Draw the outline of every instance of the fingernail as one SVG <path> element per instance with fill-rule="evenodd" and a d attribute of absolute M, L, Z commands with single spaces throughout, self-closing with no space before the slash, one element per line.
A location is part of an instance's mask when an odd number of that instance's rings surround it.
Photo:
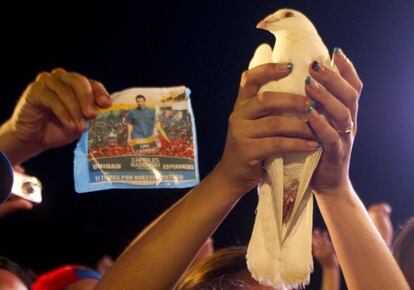
<path fill-rule="evenodd" d="M 320 88 L 320 85 L 315 81 L 314 80 L 311 76 L 307 76 L 307 78 L 305 80 L 305 84 L 311 87 L 311 88 L 318 89 Z"/>
<path fill-rule="evenodd" d="M 391 214 L 392 210 L 391 206 L 389 204 L 385 203 L 384 206 L 384 208 L 388 214 Z"/>
<path fill-rule="evenodd" d="M 319 71 L 321 67 L 319 63 L 317 61 L 313 61 L 311 66 L 313 70 L 317 72 Z"/>
<path fill-rule="evenodd" d="M 306 144 L 309 148 L 316 149 L 322 148 L 321 147 L 322 145 L 318 142 L 314 141 L 307 141 Z"/>
<path fill-rule="evenodd" d="M 242 88 L 246 85 L 247 79 L 247 73 L 245 72 L 243 72 L 241 78 L 240 83 L 240 87 L 242 87 Z"/>
<path fill-rule="evenodd" d="M 311 105 L 313 108 L 317 108 L 318 104 L 319 103 L 315 100 L 312 100 Z"/>
<path fill-rule="evenodd" d="M 334 54 L 337 54 L 342 53 L 342 49 L 338 47 L 335 47 L 334 50 Z"/>
<path fill-rule="evenodd" d="M 337 47 L 335 47 L 333 53 L 334 55 L 338 55 L 339 57 L 339 55 L 343 58 L 348 62 L 350 63 L 350 61 L 347 56 L 346 56 L 341 48 Z"/>
<path fill-rule="evenodd" d="M 101 105 L 106 106 L 110 106 L 112 104 L 111 97 L 108 95 L 101 95 L 100 98 L 100 100 L 104 103 Z"/>
<path fill-rule="evenodd" d="M 317 101 L 313 100 L 312 100 L 309 106 L 307 107 L 306 112 L 310 113 L 313 109 L 315 109 L 318 104 Z"/>
<path fill-rule="evenodd" d="M 282 72 L 287 71 L 291 72 L 293 69 L 293 64 L 291 63 L 278 63 L 274 65 L 274 69 L 279 72 L 284 71 Z"/>

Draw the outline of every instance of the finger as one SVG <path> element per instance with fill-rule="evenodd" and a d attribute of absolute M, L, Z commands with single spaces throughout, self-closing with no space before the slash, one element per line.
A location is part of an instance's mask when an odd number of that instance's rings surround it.
<path fill-rule="evenodd" d="M 342 49 L 336 47 L 334 50 L 333 56 L 333 60 L 339 71 L 342 77 L 353 87 L 360 93 L 361 93 L 363 86 L 363 84 L 352 62 L 347 58 Z"/>
<path fill-rule="evenodd" d="M 13 166 L 13 171 L 20 173 L 25 173 L 25 168 L 22 166 L 18 164 Z"/>
<path fill-rule="evenodd" d="M 93 90 L 95 98 L 95 102 L 99 107 L 106 108 L 110 106 L 111 106 L 112 102 L 111 98 L 109 94 L 103 84 L 97 81 L 93 80 L 89 80 Z"/>
<path fill-rule="evenodd" d="M 69 87 L 70 87 L 75 94 L 79 103 L 84 117 L 91 118 L 95 117 L 97 112 L 97 107 L 96 109 L 95 103 L 94 96 L 91 84 L 87 78 L 77 73 L 70 73 L 60 68 L 52 70 L 52 74 L 58 77 L 60 81 L 61 81 Z"/>
<path fill-rule="evenodd" d="M 30 202 L 26 200 L 22 199 L 13 199 L 15 200 L 10 200 L 0 205 L 0 217 L 3 217 L 14 212 L 22 210 L 29 210 L 33 208 L 33 204 Z"/>
<path fill-rule="evenodd" d="M 96 268 L 97 272 L 98 272 L 102 275 L 104 275 L 113 264 L 114 262 L 112 258 L 108 255 L 104 255 L 98 262 Z"/>
<path fill-rule="evenodd" d="M 32 92 L 36 92 L 34 96 L 40 104 L 52 111 L 55 117 L 66 127 L 71 130 L 77 130 L 78 127 L 75 122 L 71 115 L 60 99 L 55 92 L 47 88 L 42 78 L 38 78 L 38 81 L 33 84 L 33 86 L 38 86 L 42 88 L 33 88 Z"/>
<path fill-rule="evenodd" d="M 311 110 L 311 111 L 307 113 L 308 120 L 311 127 L 319 138 L 321 142 L 324 149 L 324 155 L 333 162 L 337 161 L 339 157 L 337 153 L 342 149 L 341 137 L 338 134 L 336 130 L 332 128 L 328 122 L 315 110 Z"/>
<path fill-rule="evenodd" d="M 69 87 L 58 78 L 52 75 L 53 76 L 47 76 L 43 79 L 45 83 L 49 90 L 53 91 L 64 106 L 70 114 L 72 118 L 77 126 L 79 130 L 83 131 L 82 130 L 86 129 L 86 124 L 82 110 L 78 99 L 72 89 Z"/>
<path fill-rule="evenodd" d="M 323 241 L 325 245 L 326 246 L 330 246 L 331 244 L 330 238 L 328 233 L 325 231 L 323 231 L 322 236 Z"/>
<path fill-rule="evenodd" d="M 318 246 L 320 244 L 321 234 L 321 233 L 319 229 L 315 229 L 312 234 L 312 244 L 313 242 L 314 246 Z"/>
<path fill-rule="evenodd" d="M 371 205 L 368 209 L 368 213 L 373 214 L 383 214 L 387 215 L 387 216 L 391 214 L 392 210 L 391 206 L 387 203 L 376 203 L 378 204 Z"/>
<path fill-rule="evenodd" d="M 324 110 L 333 120 L 337 127 L 336 129 L 342 131 L 350 130 L 348 128 L 354 129 L 354 123 L 351 116 L 349 109 L 337 99 L 329 92 L 322 86 L 315 81 L 312 77 L 308 76 L 305 82 L 305 91 L 308 96 L 312 99 L 316 101 L 323 106 Z"/>
<path fill-rule="evenodd" d="M 309 98 L 303 96 L 285 93 L 271 92 L 263 92 L 258 95 L 257 98 L 253 98 L 242 105 L 239 108 L 241 115 L 248 119 L 255 119 L 260 118 L 267 115 L 284 112 L 292 112 L 305 113 L 308 106 L 310 105 L 311 101 Z"/>
<path fill-rule="evenodd" d="M 239 90 L 238 99 L 241 101 L 254 97 L 257 93 L 260 87 L 270 81 L 280 79 L 286 76 L 290 73 L 292 69 L 292 65 L 290 64 L 268 63 L 270 64 L 264 64 L 251 69 L 242 73 Z"/>
<path fill-rule="evenodd" d="M 314 231 L 315 236 L 317 241 L 320 242 L 322 236 L 322 232 L 318 229 Z"/>
<path fill-rule="evenodd" d="M 323 66 L 316 62 L 313 62 L 310 66 L 310 72 L 311 76 L 324 86 L 328 91 L 342 102 L 345 106 L 349 108 L 352 118 L 355 123 L 355 119 L 358 107 L 359 92 L 353 87 L 339 74 Z"/>
<path fill-rule="evenodd" d="M 245 121 L 243 127 L 248 137 L 254 138 L 258 138 L 278 136 L 306 139 L 315 139 L 317 138 L 313 132 L 308 125 L 307 121 L 297 119 L 292 117 L 278 116 L 268 116 L 252 121 Z"/>
<path fill-rule="evenodd" d="M 251 143 L 252 148 L 257 148 L 257 150 L 254 150 L 252 159 L 259 160 L 263 160 L 272 156 L 279 153 L 294 152 L 312 152 L 317 150 L 320 146 L 319 142 L 305 140 L 296 138 L 280 137 L 266 137 L 268 138 L 253 139 Z"/>
<path fill-rule="evenodd" d="M 392 207 L 389 205 L 391 204 L 389 204 L 385 202 L 386 203 L 380 203 L 380 205 L 383 211 L 388 215 L 390 215 L 392 212 Z"/>

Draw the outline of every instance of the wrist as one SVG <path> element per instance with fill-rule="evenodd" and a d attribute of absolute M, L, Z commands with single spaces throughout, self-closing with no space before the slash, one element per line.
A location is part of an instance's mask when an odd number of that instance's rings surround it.
<path fill-rule="evenodd" d="M 337 197 L 348 197 L 354 193 L 355 193 L 353 187 L 349 178 L 345 178 L 343 182 L 334 187 L 328 188 L 324 188 L 314 189 L 314 194 L 316 198 L 329 201 L 329 200 L 333 199 L 335 200 L 339 198 Z"/>
<path fill-rule="evenodd" d="M 33 156 L 39 154 L 42 150 L 41 145 L 33 143 L 28 140 L 23 140 L 19 139 L 16 129 L 10 119 L 4 123 L 0 127 L 0 148 L 6 155 L 9 159 L 13 166 L 21 163 Z"/>
<path fill-rule="evenodd" d="M 326 222 L 325 214 L 330 217 L 338 217 L 342 215 L 348 216 L 350 212 L 356 211 L 360 208 L 362 203 L 351 185 L 347 186 L 339 187 L 335 190 L 323 192 L 314 192 L 314 195 L 317 202 L 319 208 Z"/>
<path fill-rule="evenodd" d="M 216 184 L 220 184 L 221 191 L 225 193 L 230 199 L 237 201 L 247 193 L 251 188 L 247 187 L 243 182 L 232 176 L 231 169 L 226 168 L 220 161 L 215 167 L 208 177 L 214 179 Z M 234 171 L 236 169 L 233 169 L 233 173 Z"/>

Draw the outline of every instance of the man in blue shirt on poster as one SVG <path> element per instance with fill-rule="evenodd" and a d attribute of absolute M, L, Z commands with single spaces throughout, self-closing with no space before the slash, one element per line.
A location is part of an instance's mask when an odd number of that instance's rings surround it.
<path fill-rule="evenodd" d="M 141 95 L 137 95 L 135 98 L 137 105 L 136 109 L 129 111 L 127 119 L 128 123 L 128 133 L 129 141 L 136 139 L 142 139 L 147 138 L 152 136 L 154 132 L 155 119 L 156 115 L 155 113 L 155 109 L 148 108 L 146 105 L 146 100 L 145 96 Z"/>

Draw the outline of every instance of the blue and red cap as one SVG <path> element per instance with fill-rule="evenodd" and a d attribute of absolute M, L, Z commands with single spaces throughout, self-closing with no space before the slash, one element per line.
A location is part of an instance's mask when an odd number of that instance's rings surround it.
<path fill-rule="evenodd" d="M 97 272 L 89 268 L 83 266 L 75 265 L 65 265 L 52 270 L 39 276 L 33 284 L 32 290 L 61 290 L 80 280 L 87 279 L 91 279 L 100 280 L 102 276 Z"/>

